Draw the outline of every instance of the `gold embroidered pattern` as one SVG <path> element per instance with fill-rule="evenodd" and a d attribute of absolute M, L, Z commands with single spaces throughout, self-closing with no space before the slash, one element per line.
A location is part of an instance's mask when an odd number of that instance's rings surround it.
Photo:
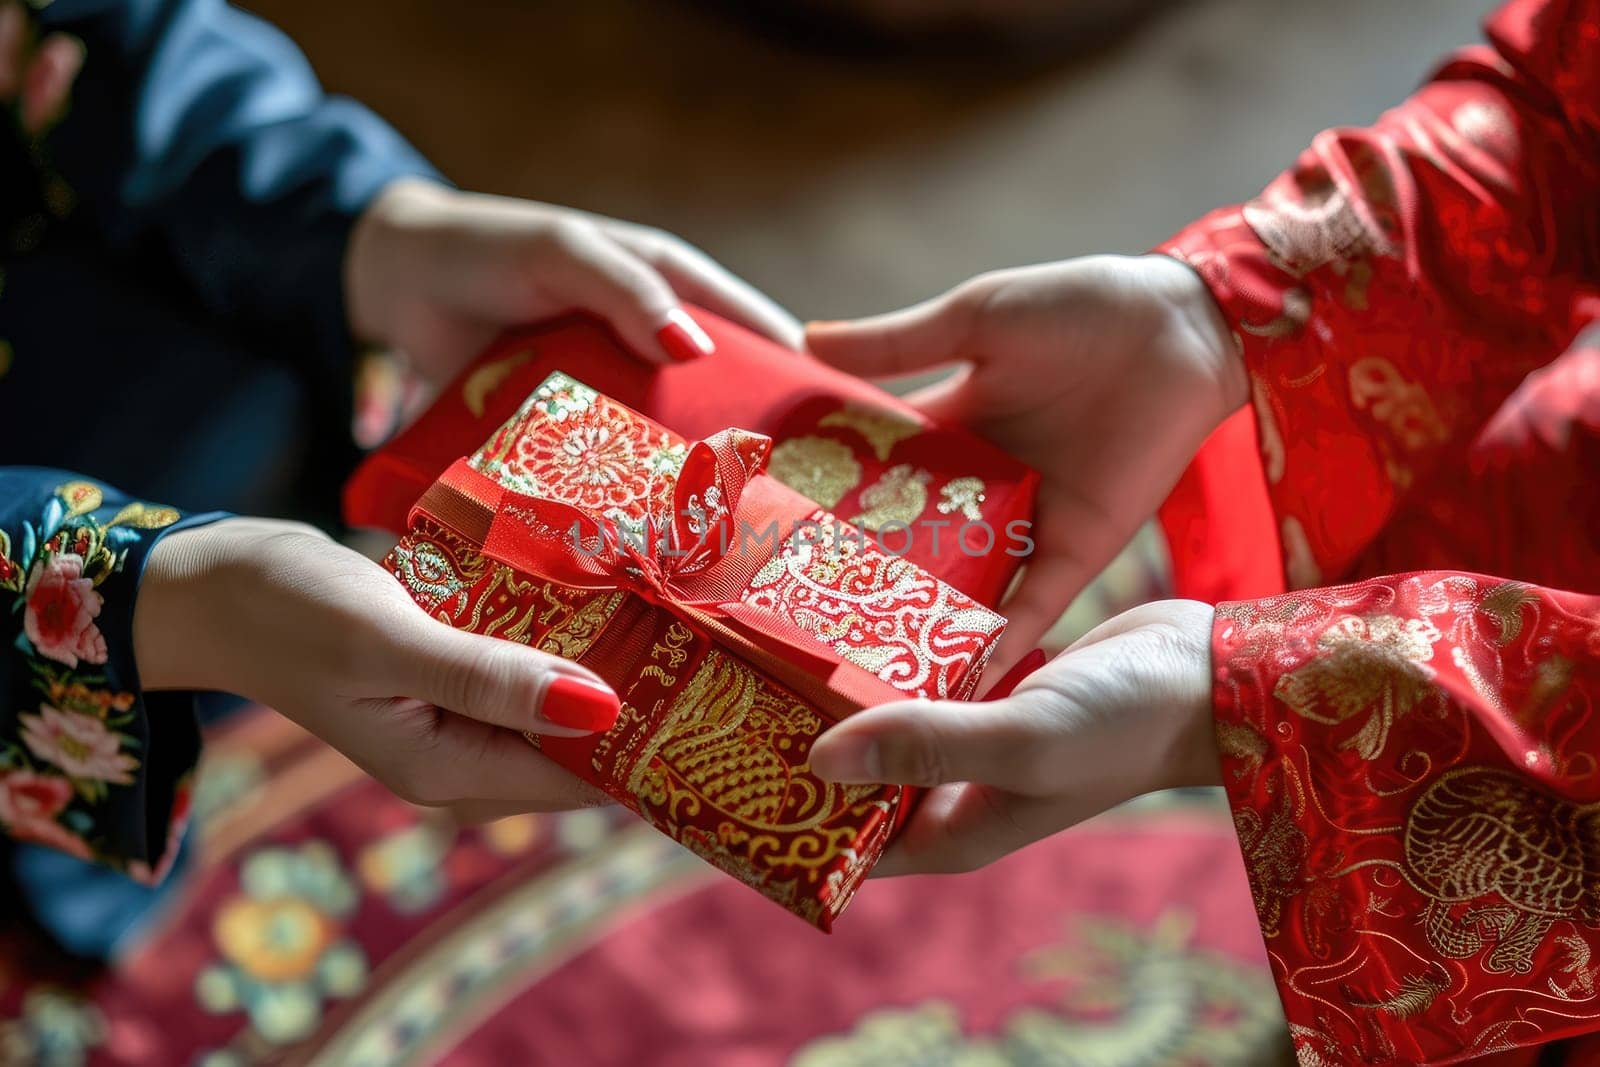
<path fill-rule="evenodd" d="M 1274 695 L 1302 718 L 1325 725 L 1338 725 L 1359 714 L 1369 716 L 1357 733 L 1340 744 L 1341 749 L 1354 748 L 1363 759 L 1373 760 L 1382 752 L 1393 724 L 1414 710 L 1423 701 L 1434 696 L 1432 671 L 1424 665 L 1432 657 L 1433 645 L 1441 636 L 1430 622 L 1384 615 L 1342 617 L 1329 626 L 1318 640 L 1320 655 L 1279 679 Z"/>
<path fill-rule="evenodd" d="M 1251 726 L 1219 719 L 1214 729 L 1219 752 L 1225 757 L 1242 761 L 1244 765 L 1233 772 L 1236 779 L 1255 774 L 1263 766 L 1268 750 L 1266 738 Z"/>
<path fill-rule="evenodd" d="M 862 468 L 847 445 L 830 438 L 804 436 L 785 441 L 775 446 L 770 457 L 767 473 L 789 487 L 824 507 L 832 507 L 860 482 Z"/>
<path fill-rule="evenodd" d="M 1384 426 L 1406 451 L 1417 451 L 1429 446 L 1445 443 L 1449 438 L 1449 433 L 1423 386 L 1406 380 L 1389 361 L 1375 356 L 1355 361 L 1349 372 L 1349 389 L 1352 402 L 1357 409 L 1370 410 L 1374 419 Z"/>
<path fill-rule="evenodd" d="M 665 688 L 669 688 L 676 684 L 677 678 L 676 672 L 687 659 L 694 634 L 680 622 L 672 621 L 660 640 L 653 645 L 650 655 L 651 663 L 643 667 L 639 673 L 640 679 L 651 678 Z"/>
<path fill-rule="evenodd" d="M 417 537 L 397 545 L 388 558 L 387 564 L 419 604 L 430 613 L 442 609 L 446 621 L 456 608 L 450 604 L 465 594 L 471 582 L 463 577 L 443 548 L 435 542 Z"/>
<path fill-rule="evenodd" d="M 1250 888 L 1264 936 L 1269 939 L 1278 936 L 1284 905 L 1304 891 L 1309 881 L 1305 871 L 1309 842 L 1306 834 L 1297 826 L 1286 792 L 1278 807 L 1266 820 L 1254 809 L 1236 808 L 1234 814 L 1235 827 L 1245 861 Z"/>
<path fill-rule="evenodd" d="M 811 741 L 822 732 L 822 722 L 812 709 L 765 682 L 739 662 L 713 650 L 658 722 L 646 723 L 642 717 L 619 730 L 615 728 L 602 740 L 606 749 L 620 749 L 616 774 L 652 815 L 668 826 L 708 805 L 755 829 L 787 832 L 811 830 L 849 804 L 873 792 L 873 787 L 842 787 L 802 773 Z M 598 765 L 604 757 L 598 748 L 594 759 Z"/>
<path fill-rule="evenodd" d="M 1450 986 L 1447 978 L 1428 974 L 1412 974 L 1404 977 L 1397 992 L 1379 1001 L 1371 1002 L 1352 1001 L 1351 1007 L 1380 1011 L 1397 1018 L 1405 1018 L 1425 1012 L 1440 994 Z"/>
<path fill-rule="evenodd" d="M 123 525 L 141 529 L 161 529 L 178 521 L 181 516 L 177 510 L 170 507 L 144 504 L 139 502 L 132 502 L 122 508 L 107 526 Z"/>
<path fill-rule="evenodd" d="M 570 589 L 545 582 L 542 591 L 547 600 L 563 596 L 571 597 L 577 594 L 578 605 L 574 611 L 572 601 L 561 604 L 561 609 L 569 613 L 552 627 L 536 646 L 541 650 L 575 662 L 585 654 L 611 620 L 626 597 L 626 593 L 616 592 L 599 595 Z M 539 622 L 548 625 L 548 613 Z"/>
<path fill-rule="evenodd" d="M 887 470 L 876 483 L 861 492 L 860 501 L 864 511 L 848 520 L 853 524 L 872 531 L 878 531 L 892 524 L 909 524 L 920 517 L 927 505 L 928 485 L 932 478 L 931 472 L 902 463 Z"/>
<path fill-rule="evenodd" d="M 1243 208 L 1243 218 L 1267 247 L 1273 263 L 1298 278 L 1322 266 L 1397 255 L 1398 249 L 1371 215 L 1369 206 L 1354 200 L 1329 179 L 1306 188 L 1295 189 L 1300 199 L 1274 188 Z"/>
<path fill-rule="evenodd" d="M 915 421 L 896 413 L 860 404 L 848 403 L 840 409 L 821 418 L 818 422 L 819 427 L 841 427 L 853 430 L 865 439 L 880 461 L 886 461 L 897 444 L 921 433 L 924 428 Z"/>
<path fill-rule="evenodd" d="M 1600 805 L 1579 806 L 1541 792 L 1512 774 L 1483 767 L 1464 767 L 1446 773 L 1419 798 L 1408 817 L 1404 838 L 1405 876 L 1430 901 L 1423 917 L 1425 935 L 1433 949 L 1448 958 L 1463 959 L 1488 950 L 1482 964 L 1488 972 L 1528 973 L 1533 955 L 1555 922 L 1565 920 L 1600 926 L 1600 881 L 1584 860 L 1600 853 Z M 1482 898 L 1497 896 L 1505 903 L 1501 906 L 1483 906 Z M 1452 906 L 1477 901 L 1467 912 Z"/>
<path fill-rule="evenodd" d="M 1589 999 L 1596 995 L 1596 979 L 1600 974 L 1591 964 L 1592 950 L 1588 942 L 1575 935 L 1563 935 L 1554 939 L 1565 951 L 1566 957 L 1559 969 L 1562 974 L 1571 975 L 1571 980 L 1565 983 L 1558 983 L 1554 977 L 1547 979 L 1547 984 L 1551 991 L 1563 999 Z"/>
<path fill-rule="evenodd" d="M 937 510 L 942 514 L 951 514 L 959 512 L 966 520 L 975 522 L 982 519 L 981 506 L 986 497 L 986 488 L 983 480 L 973 477 L 959 477 L 951 480 L 942 487 Z"/>
<path fill-rule="evenodd" d="M 842 531 L 835 516 L 819 510 L 809 518 L 816 524 L 807 537 L 793 538 L 754 576 L 742 596 L 744 602 L 789 618 L 852 662 L 905 693 L 932 698 L 960 698 L 971 693 L 1005 620 L 904 558 L 883 554 L 857 531 Z"/>
<path fill-rule="evenodd" d="M 1477 609 L 1489 615 L 1497 624 L 1499 644 L 1508 644 L 1517 638 L 1521 632 L 1523 624 L 1522 616 L 1524 607 L 1538 602 L 1537 596 L 1523 584 L 1515 582 L 1503 582 L 1488 590 L 1477 605 Z"/>
<path fill-rule="evenodd" d="M 517 368 L 526 363 L 532 358 L 532 351 L 523 350 L 486 364 L 473 371 L 462 385 L 462 399 L 469 412 L 475 417 L 481 418 L 486 414 L 487 399 Z"/>
<path fill-rule="evenodd" d="M 779 866 L 809 871 L 811 880 L 859 845 L 870 814 L 889 810 L 877 786 L 843 786 L 811 776 L 804 761 L 823 724 L 812 709 L 766 682 L 738 661 L 712 650 L 664 712 L 648 714 L 626 703 L 617 724 L 601 739 L 591 758 L 597 771 L 611 765 L 641 816 L 715 865 L 789 908 L 800 909 L 809 900 L 819 917 L 823 905 L 793 879 L 775 883 L 769 875 Z M 726 815 L 713 835 L 686 825 L 693 819 L 704 823 L 707 810 Z"/>
<path fill-rule="evenodd" d="M 685 443 L 559 371 L 551 374 L 469 460 L 473 467 L 513 491 L 548 498 L 604 514 L 634 533 L 641 531 L 648 516 L 670 510 L 671 493 L 688 451 Z"/>
<path fill-rule="evenodd" d="M 103 503 L 103 493 L 99 485 L 86 481 L 71 481 L 56 488 L 56 495 L 68 504 L 67 518 L 74 518 L 87 514 L 99 509 Z"/>
<path fill-rule="evenodd" d="M 540 609 L 532 595 L 536 583 L 503 566 L 495 565 L 489 581 L 472 602 L 470 614 L 463 625 L 474 632 L 526 644 L 530 639 L 530 628 L 535 625 Z"/>

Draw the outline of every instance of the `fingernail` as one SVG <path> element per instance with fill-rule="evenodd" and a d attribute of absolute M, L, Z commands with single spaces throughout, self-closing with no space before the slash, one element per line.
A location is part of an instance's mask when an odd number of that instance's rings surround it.
<path fill-rule="evenodd" d="M 615 722 L 620 712 L 620 702 L 616 694 L 609 688 L 580 677 L 562 674 L 554 676 L 547 687 L 539 710 L 543 718 L 558 726 L 597 732 L 608 730 Z"/>
<path fill-rule="evenodd" d="M 672 359 L 679 362 L 688 362 L 713 353 L 715 349 L 714 343 L 697 322 L 681 308 L 675 308 L 668 314 L 668 321 L 656 333 L 657 340 Z"/>
<path fill-rule="evenodd" d="M 830 742 L 820 750 L 814 750 L 810 768 L 823 779 L 845 783 L 879 783 L 884 781 L 881 752 L 876 742 L 867 737 L 846 736 Z"/>

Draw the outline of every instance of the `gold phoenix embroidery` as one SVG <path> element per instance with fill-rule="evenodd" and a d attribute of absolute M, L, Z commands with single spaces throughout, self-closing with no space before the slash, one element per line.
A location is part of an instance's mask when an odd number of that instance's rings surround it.
<path fill-rule="evenodd" d="M 657 823 L 670 827 L 710 806 L 758 831 L 795 832 L 813 830 L 842 808 L 871 793 L 874 787 L 841 787 L 802 773 L 811 740 L 821 733 L 822 721 L 812 709 L 766 683 L 745 666 L 713 650 L 657 723 L 629 723 L 627 730 L 612 729 L 594 755 L 598 764 L 607 748 L 623 747 L 616 774 Z M 832 857 L 818 856 L 815 865 L 824 866 Z"/>
<path fill-rule="evenodd" d="M 1422 917 L 1425 934 L 1433 949 L 1448 958 L 1467 958 L 1489 949 L 1482 965 L 1492 973 L 1528 973 L 1532 957 L 1556 921 L 1575 921 L 1600 926 L 1600 879 L 1586 861 L 1600 853 L 1600 805 L 1578 805 L 1539 791 L 1512 774 L 1487 768 L 1465 767 L 1446 773 L 1419 798 L 1408 817 L 1404 839 L 1404 875 L 1430 901 Z M 1470 912 L 1457 915 L 1452 905 L 1480 901 Z M 1504 905 L 1484 906 L 1481 899 L 1498 895 Z"/>

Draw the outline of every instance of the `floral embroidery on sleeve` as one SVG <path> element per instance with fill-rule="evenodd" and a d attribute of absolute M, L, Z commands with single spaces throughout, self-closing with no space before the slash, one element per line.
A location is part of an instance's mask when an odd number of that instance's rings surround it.
<path fill-rule="evenodd" d="M 0 674 L 0 824 L 8 835 L 116 866 L 143 881 L 157 881 L 170 859 L 187 807 L 187 780 L 198 752 L 198 732 L 186 694 L 140 694 L 132 650 L 133 601 L 146 554 L 163 533 L 215 517 L 184 518 L 176 509 L 131 501 L 86 480 L 64 480 L 58 471 L 0 471 L 0 601 L 9 639 Z"/>

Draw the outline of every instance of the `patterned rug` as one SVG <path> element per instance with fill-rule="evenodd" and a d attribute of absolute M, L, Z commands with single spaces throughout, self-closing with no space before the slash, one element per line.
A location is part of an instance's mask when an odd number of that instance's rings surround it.
<path fill-rule="evenodd" d="M 1227 814 L 1208 797 L 1127 808 L 970 876 L 870 882 L 832 936 L 821 935 L 618 811 L 520 817 L 466 830 L 396 800 L 329 749 L 275 715 L 255 710 L 212 739 L 196 802 L 202 828 L 200 858 L 183 892 L 139 945 L 111 970 L 73 973 L 32 944 L 6 945 L 0 992 L 0 1056 L 14 1064 L 382 1065 L 731 1065 L 991 1067 L 1022 1065 L 1237 1064 L 1281 1059 L 1284 1032 Z"/>

